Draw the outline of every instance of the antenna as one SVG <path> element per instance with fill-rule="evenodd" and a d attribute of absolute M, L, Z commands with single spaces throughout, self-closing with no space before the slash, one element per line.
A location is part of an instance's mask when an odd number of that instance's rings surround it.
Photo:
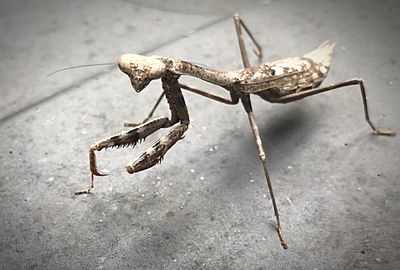
<path fill-rule="evenodd" d="M 47 77 L 49 77 L 57 73 L 68 70 L 73 69 L 75 69 L 83 67 L 88 67 L 99 66 L 112 65 L 116 65 L 116 63 L 98 63 L 96 64 L 90 64 L 74 66 L 69 67 L 60 69 L 53 72 L 47 75 Z"/>

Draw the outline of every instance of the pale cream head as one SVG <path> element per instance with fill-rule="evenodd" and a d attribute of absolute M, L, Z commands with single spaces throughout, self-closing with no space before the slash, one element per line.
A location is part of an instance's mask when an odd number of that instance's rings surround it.
<path fill-rule="evenodd" d="M 145 88 L 150 82 L 152 80 L 161 78 L 166 72 L 166 66 L 164 62 L 156 57 L 152 56 L 148 57 L 134 54 L 125 54 L 120 57 L 118 61 L 118 65 L 121 71 L 128 75 L 131 81 L 132 86 L 136 92 L 139 92 Z"/>

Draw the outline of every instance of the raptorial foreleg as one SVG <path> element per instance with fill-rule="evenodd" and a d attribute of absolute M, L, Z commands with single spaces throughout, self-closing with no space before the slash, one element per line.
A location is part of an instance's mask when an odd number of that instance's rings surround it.
<path fill-rule="evenodd" d="M 116 147 L 118 148 L 123 147 L 133 146 L 157 130 L 164 127 L 169 127 L 170 123 L 169 119 L 165 117 L 166 118 L 159 118 L 149 122 L 141 125 L 131 130 L 123 132 L 108 138 L 106 138 L 98 142 L 91 145 L 89 149 L 89 160 L 91 175 L 90 183 L 89 187 L 83 190 L 76 191 L 74 195 L 77 195 L 85 193 L 89 193 L 94 186 L 94 176 L 104 176 L 108 174 L 98 172 L 96 160 L 96 156 L 95 151 L 100 151 L 104 149 Z"/>
<path fill-rule="evenodd" d="M 161 162 L 163 158 L 166 153 L 175 143 L 184 138 L 183 134 L 184 134 L 188 127 L 188 124 L 179 124 L 162 137 L 153 145 L 148 149 L 140 156 L 137 159 L 126 165 L 126 169 L 128 173 L 132 174 L 149 168 Z"/>

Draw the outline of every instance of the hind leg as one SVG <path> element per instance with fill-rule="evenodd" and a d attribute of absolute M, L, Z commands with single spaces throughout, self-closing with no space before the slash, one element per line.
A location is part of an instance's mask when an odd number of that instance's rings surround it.
<path fill-rule="evenodd" d="M 354 85 L 358 85 L 361 92 L 362 99 L 363 103 L 364 111 L 365 118 L 367 122 L 376 135 L 392 136 L 396 133 L 386 129 L 376 128 L 374 124 L 371 121 L 369 115 L 368 106 L 365 88 L 363 80 L 359 79 L 351 79 L 349 80 L 343 81 L 323 87 L 314 88 L 312 89 L 306 90 L 292 94 L 281 97 L 274 101 L 276 103 L 287 103 L 302 99 L 306 97 L 314 95 L 320 93 L 348 86 Z"/>

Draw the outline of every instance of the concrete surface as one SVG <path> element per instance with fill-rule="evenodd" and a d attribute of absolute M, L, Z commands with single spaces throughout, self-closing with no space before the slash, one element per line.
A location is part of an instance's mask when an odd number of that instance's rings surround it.
<path fill-rule="evenodd" d="M 274 230 L 274 218 L 254 141 L 244 112 L 240 105 L 234 106 L 223 105 L 189 93 L 184 94 L 193 122 L 184 139 L 170 151 L 161 165 L 134 175 L 128 175 L 122 167 L 164 133 L 160 131 L 135 148 L 105 151 L 98 154 L 99 166 L 111 172 L 108 177 L 98 178 L 92 194 L 75 197 L 72 192 L 87 185 L 89 179 L 87 150 L 90 143 L 121 131 L 123 122 L 142 120 L 160 92 L 160 83 L 154 82 L 139 95 L 133 92 L 127 78 L 115 68 L 89 68 L 60 73 L 48 78 L 47 73 L 71 65 L 115 61 L 119 55 L 127 52 L 163 55 L 186 59 L 224 70 L 239 68 L 241 63 L 230 13 L 237 9 L 265 49 L 265 61 L 306 53 L 328 39 L 337 42 L 334 60 L 326 84 L 355 76 L 366 79 L 371 116 L 376 125 L 399 131 L 399 107 L 400 5 L 394 1 L 255 1 L 245 6 L 241 1 L 200 2 L 114 1 L 39 1 L 1 2 L 0 15 L 0 75 L 2 91 L 0 119 L 0 180 L 0 269 L 397 269 L 400 264 L 400 153 L 399 136 L 393 138 L 373 136 L 363 117 L 360 95 L 356 86 L 312 97 L 290 105 L 271 105 L 254 96 L 254 108 L 270 163 L 273 183 L 289 248 L 283 251 Z M 167 105 L 163 104 L 156 115 L 168 115 Z"/>

